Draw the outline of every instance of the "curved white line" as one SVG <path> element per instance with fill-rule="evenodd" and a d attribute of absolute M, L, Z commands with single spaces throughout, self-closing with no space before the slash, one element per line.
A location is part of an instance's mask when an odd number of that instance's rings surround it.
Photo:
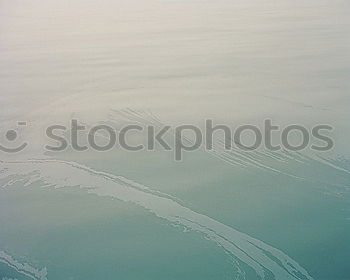
<path fill-rule="evenodd" d="M 178 224 L 199 232 L 203 234 L 223 248 L 233 256 L 245 263 L 253 269 L 259 277 L 265 280 L 269 272 L 273 275 L 275 279 L 288 279 L 292 280 L 299 279 L 306 279 L 310 280 L 313 278 L 299 264 L 281 251 L 275 248 L 204 215 L 198 213 L 183 206 L 169 197 L 162 196 L 158 193 L 149 191 L 149 188 L 123 177 L 97 171 L 78 163 L 51 159 L 47 160 L 31 160 L 23 162 L 2 162 L 5 168 L 3 172 L 0 174 L 0 178 L 5 178 L 10 175 L 25 176 L 30 182 L 43 181 L 48 183 L 53 186 L 58 187 L 78 186 L 90 193 L 100 196 L 110 196 L 126 202 L 132 202 L 154 213 L 157 217 L 165 219 L 174 224 Z M 40 171 L 40 177 L 37 176 Z"/>

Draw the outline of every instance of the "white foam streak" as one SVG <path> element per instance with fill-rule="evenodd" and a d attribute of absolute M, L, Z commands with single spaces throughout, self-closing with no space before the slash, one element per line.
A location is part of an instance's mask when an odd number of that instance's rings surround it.
<path fill-rule="evenodd" d="M 47 280 L 47 272 L 46 268 L 39 270 L 33 267 L 26 263 L 21 263 L 5 252 L 4 251 L 0 251 L 0 263 L 3 263 L 14 269 L 20 274 L 24 276 L 26 276 L 34 280 Z"/>
<path fill-rule="evenodd" d="M 134 203 L 154 213 L 157 217 L 165 219 L 175 224 L 181 225 L 201 233 L 214 242 L 223 248 L 233 256 L 245 263 L 253 269 L 260 278 L 265 279 L 270 272 L 276 279 L 312 279 L 312 277 L 296 262 L 282 252 L 262 242 L 221 223 L 211 218 L 193 211 L 183 206 L 171 198 L 154 192 L 150 192 L 148 187 L 142 185 L 134 182 L 121 176 L 117 176 L 102 172 L 96 171 L 88 167 L 72 162 L 53 160 L 31 160 L 24 162 L 2 162 L 6 171 L 0 174 L 0 178 L 5 178 L 10 175 L 25 176 L 30 182 L 39 181 L 43 181 L 58 188 L 60 187 L 77 186 L 99 196 L 107 196 L 116 198 L 122 201 Z M 33 178 L 39 171 L 41 176 Z"/>

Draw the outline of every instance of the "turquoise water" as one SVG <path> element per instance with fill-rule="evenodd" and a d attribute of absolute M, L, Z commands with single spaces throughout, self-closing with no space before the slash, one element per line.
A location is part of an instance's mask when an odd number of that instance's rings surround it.
<path fill-rule="evenodd" d="M 1 144 L 15 146 L 26 140 L 29 144 L 25 151 L 15 154 L 0 153 L 0 279 L 38 279 L 42 280 L 79 279 L 167 280 L 228 279 L 301 279 L 344 280 L 350 278 L 349 260 L 350 254 L 350 170 L 348 109 L 349 103 L 349 5 L 348 1 L 172 1 L 143 0 L 139 1 L 79 1 L 0 1 L 0 60 Z M 49 124 L 68 124 L 71 117 L 89 125 L 105 123 L 118 127 L 126 123 L 147 123 L 152 115 L 165 124 L 203 124 L 208 117 L 231 126 L 248 123 L 261 125 L 265 117 L 282 126 L 295 123 L 310 127 L 319 123 L 331 124 L 335 129 L 331 134 L 335 144 L 331 151 L 317 154 L 309 149 L 298 153 L 282 151 L 222 152 L 216 138 L 214 152 L 202 149 L 186 154 L 181 162 L 175 161 L 173 151 L 165 151 L 159 147 L 154 151 L 126 152 L 117 147 L 109 152 L 77 152 L 69 149 L 58 154 L 41 149 L 47 141 L 43 132 Z M 20 138 L 10 144 L 3 136 L 9 128 L 16 128 Z M 17 121 L 27 121 L 27 127 L 17 128 Z M 130 141 L 140 141 L 131 136 Z"/>

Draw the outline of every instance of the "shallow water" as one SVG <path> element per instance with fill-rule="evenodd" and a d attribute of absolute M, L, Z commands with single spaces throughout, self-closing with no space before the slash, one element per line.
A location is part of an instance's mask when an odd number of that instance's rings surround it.
<path fill-rule="evenodd" d="M 21 137 L 11 144 L 1 135 L 1 144 L 15 146 L 26 140 L 30 146 L 22 153 L 10 155 L 1 152 L 0 200 L 0 279 L 191 279 L 322 279 L 343 280 L 350 277 L 348 262 L 350 255 L 350 170 L 348 108 L 349 104 L 350 26 L 348 1 L 196 1 L 158 1 L 154 0 L 130 1 L 93 0 L 0 1 L 0 116 L 2 132 L 15 127 Z M 127 152 L 116 148 L 108 152 L 75 152 L 70 149 L 60 153 L 48 153 L 42 149 L 45 127 L 54 124 L 67 124 L 72 117 L 90 125 L 102 122 L 118 126 L 122 123 L 148 122 L 151 115 L 165 124 L 203 124 L 206 118 L 233 126 L 244 123 L 261 124 L 266 117 L 281 125 L 297 123 L 309 127 L 319 123 L 331 124 L 335 129 L 332 135 L 335 145 L 333 151 L 317 154 L 309 150 L 297 153 L 259 151 L 251 153 L 223 152 L 217 142 L 214 152 L 200 150 L 186 154 L 181 162 L 174 161 L 173 151 Z M 17 121 L 27 121 L 27 127 L 17 128 Z"/>

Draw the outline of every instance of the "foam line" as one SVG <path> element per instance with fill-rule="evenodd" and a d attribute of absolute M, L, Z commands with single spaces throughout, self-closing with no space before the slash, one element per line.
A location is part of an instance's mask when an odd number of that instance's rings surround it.
<path fill-rule="evenodd" d="M 26 263 L 21 263 L 5 252 L 4 251 L 0 251 L 0 263 L 3 263 L 7 265 L 15 270 L 20 274 L 34 280 L 47 280 L 47 272 L 46 268 L 39 270 L 33 267 Z"/>
<path fill-rule="evenodd" d="M 207 216 L 200 214 L 185 207 L 170 197 L 166 197 L 162 196 L 157 193 L 148 191 L 149 188 L 124 177 L 101 172 L 77 163 L 57 160 L 52 159 L 48 160 L 31 160 L 23 162 L 2 162 L 6 171 L 0 174 L 0 178 L 5 178 L 14 174 L 25 177 L 27 180 L 45 182 L 58 188 L 60 187 L 79 186 L 84 189 L 89 193 L 101 196 L 113 197 L 125 202 L 131 202 L 140 206 L 146 209 L 158 217 L 164 219 L 176 225 L 180 225 L 203 234 L 209 239 L 217 244 L 231 255 L 252 268 L 261 279 L 267 279 L 268 275 L 273 275 L 274 279 L 287 279 L 285 280 L 306 279 L 310 280 L 313 278 L 298 263 L 279 250 L 275 248 L 219 222 Z M 40 176 L 33 179 L 33 175 L 37 175 L 40 172 Z"/>

